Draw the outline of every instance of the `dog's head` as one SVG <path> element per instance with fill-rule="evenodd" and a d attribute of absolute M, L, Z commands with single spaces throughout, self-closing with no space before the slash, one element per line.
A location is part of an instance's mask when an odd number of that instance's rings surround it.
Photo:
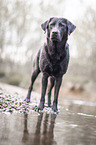
<path fill-rule="evenodd" d="M 69 35 L 75 30 L 76 26 L 71 23 L 71 22 L 64 18 L 59 18 L 53 17 L 51 18 L 43 23 L 44 24 L 41 24 L 42 29 L 46 32 L 47 32 L 47 39 L 48 37 L 51 41 L 55 41 L 60 42 L 64 39 L 67 39 L 68 35 Z"/>

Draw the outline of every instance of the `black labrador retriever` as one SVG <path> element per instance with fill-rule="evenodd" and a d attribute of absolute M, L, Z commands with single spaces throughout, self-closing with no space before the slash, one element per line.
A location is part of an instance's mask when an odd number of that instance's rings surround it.
<path fill-rule="evenodd" d="M 26 102 L 30 102 L 30 97 L 34 82 L 40 72 L 44 73 L 43 74 L 42 79 L 42 90 L 40 103 L 38 107 L 38 110 L 43 110 L 45 101 L 45 95 L 48 81 L 48 77 L 50 77 L 50 86 L 48 90 L 48 106 L 51 107 L 51 91 L 53 87 L 55 87 L 54 92 L 54 99 L 52 107 L 52 108 L 55 113 L 58 109 L 57 110 L 58 96 L 59 90 L 62 82 L 62 78 L 63 76 L 66 72 L 68 67 L 69 59 L 69 46 L 67 43 L 68 35 L 69 35 L 75 30 L 76 26 L 71 23 L 71 22 L 64 18 L 61 18 L 53 17 L 51 18 L 42 24 L 41 25 L 42 29 L 46 32 L 47 32 L 47 39 L 46 44 L 45 42 L 42 48 L 38 50 L 37 56 L 34 62 L 34 69 L 32 73 L 31 82 L 26 99 L 25 98 Z"/>

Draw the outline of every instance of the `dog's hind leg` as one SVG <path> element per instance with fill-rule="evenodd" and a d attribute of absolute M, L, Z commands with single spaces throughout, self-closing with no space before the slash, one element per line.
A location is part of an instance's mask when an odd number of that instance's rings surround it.
<path fill-rule="evenodd" d="M 27 96 L 25 100 L 28 104 L 30 101 L 31 92 L 33 88 L 33 85 L 37 77 L 40 72 L 40 70 L 34 70 L 32 74 L 31 81 L 31 83 L 29 87 Z"/>
<path fill-rule="evenodd" d="M 39 61 L 40 51 L 38 51 L 36 58 L 33 65 L 33 70 L 31 78 L 31 83 L 29 87 L 27 96 L 25 100 L 27 103 L 30 102 L 30 98 L 32 89 L 33 89 L 33 85 L 37 77 L 40 72 L 39 65 Z"/>
<path fill-rule="evenodd" d="M 51 93 L 53 86 L 54 88 L 54 82 L 55 80 L 52 76 L 50 79 L 50 87 L 49 85 L 47 96 L 48 94 L 48 107 L 51 107 Z"/>

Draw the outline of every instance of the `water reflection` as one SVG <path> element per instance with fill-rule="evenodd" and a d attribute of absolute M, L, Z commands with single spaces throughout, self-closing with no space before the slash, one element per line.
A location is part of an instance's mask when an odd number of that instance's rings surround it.
<path fill-rule="evenodd" d="M 56 141 L 54 139 L 54 128 L 55 122 L 57 115 L 55 114 L 50 114 L 50 115 L 46 113 L 40 113 L 38 116 L 37 122 L 35 130 L 35 133 L 31 136 L 29 132 L 28 131 L 28 115 L 26 112 L 24 115 L 24 129 L 22 141 L 24 145 L 28 144 L 29 145 L 46 145 L 44 144 L 49 145 L 49 144 L 52 145 L 57 145 Z M 42 125 L 42 129 L 41 127 Z"/>
<path fill-rule="evenodd" d="M 60 103 L 60 114 L 56 115 L 48 112 L 43 112 L 39 114 L 38 113 L 34 111 L 27 114 L 25 113 L 17 113 L 15 112 L 10 114 L 9 112 L 1 113 L 0 114 L 0 145 L 96 145 L 96 106 L 89 105 L 87 106 L 86 104 L 82 105 L 81 103 L 79 106 L 78 102 L 74 104 L 72 101 L 63 101 L 61 102 Z"/>

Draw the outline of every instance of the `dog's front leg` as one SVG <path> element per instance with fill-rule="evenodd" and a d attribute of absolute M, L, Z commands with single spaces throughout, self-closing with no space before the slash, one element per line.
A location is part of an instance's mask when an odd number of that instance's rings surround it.
<path fill-rule="evenodd" d="M 52 76 L 50 79 L 50 85 L 48 91 L 48 107 L 51 107 L 51 93 L 53 86 L 54 88 L 54 82 L 55 80 Z"/>
<path fill-rule="evenodd" d="M 45 101 L 45 95 L 48 81 L 48 74 L 44 73 L 43 72 L 42 83 L 42 90 L 40 103 L 38 107 L 38 110 L 43 110 Z"/>
<path fill-rule="evenodd" d="M 53 106 L 52 108 L 54 112 L 58 111 L 57 107 L 58 99 L 59 90 L 62 82 L 62 77 L 60 78 L 56 78 L 55 83 L 54 97 Z"/>

